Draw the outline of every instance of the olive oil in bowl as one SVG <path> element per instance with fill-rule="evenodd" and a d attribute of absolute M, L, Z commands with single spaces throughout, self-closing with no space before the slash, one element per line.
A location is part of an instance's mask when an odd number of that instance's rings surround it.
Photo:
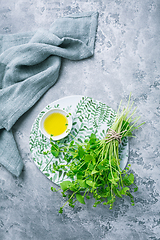
<path fill-rule="evenodd" d="M 72 124 L 72 120 L 71 115 L 67 113 L 63 110 L 59 109 L 51 109 L 44 114 L 40 122 L 40 129 L 43 134 L 50 139 L 51 135 L 53 140 L 58 140 L 63 138 L 68 135 L 69 131 L 71 130 Z"/>
<path fill-rule="evenodd" d="M 45 119 L 44 124 L 44 128 L 47 133 L 51 135 L 56 136 L 60 135 L 66 131 L 68 123 L 67 117 L 65 117 L 62 113 L 56 112 L 55 112 L 51 114 Z"/>

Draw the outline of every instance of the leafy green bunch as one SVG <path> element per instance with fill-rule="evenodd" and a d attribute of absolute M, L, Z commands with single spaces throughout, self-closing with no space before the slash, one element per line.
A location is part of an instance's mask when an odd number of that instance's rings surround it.
<path fill-rule="evenodd" d="M 111 210 L 117 197 L 121 198 L 124 196 L 130 197 L 131 203 L 134 206 L 134 199 L 131 192 L 132 190 L 132 185 L 135 193 L 138 189 L 135 183 L 133 173 L 129 173 L 130 167 L 130 163 L 123 171 L 120 167 L 119 150 L 119 145 L 124 138 L 129 137 L 133 137 L 132 132 L 136 129 L 138 129 L 142 124 L 135 126 L 140 117 L 132 118 L 136 111 L 137 110 L 131 111 L 133 103 L 130 107 L 130 97 L 127 105 L 120 113 L 120 105 L 114 122 L 110 129 L 109 128 L 104 139 L 98 139 L 94 133 L 87 137 L 84 142 L 80 142 L 73 137 L 73 140 L 67 145 L 59 147 L 58 144 L 51 139 L 51 152 L 57 159 L 62 151 L 66 164 L 59 164 L 53 163 L 53 171 L 64 171 L 69 179 L 60 183 L 60 188 L 57 190 L 51 186 L 51 191 L 57 191 L 61 190 L 63 197 L 67 198 L 65 204 L 60 208 L 59 212 L 62 213 L 64 206 L 68 203 L 70 207 L 74 207 L 77 200 L 82 204 L 85 204 L 86 199 L 90 199 L 92 195 L 95 200 L 94 207 L 101 203 L 108 205 Z"/>

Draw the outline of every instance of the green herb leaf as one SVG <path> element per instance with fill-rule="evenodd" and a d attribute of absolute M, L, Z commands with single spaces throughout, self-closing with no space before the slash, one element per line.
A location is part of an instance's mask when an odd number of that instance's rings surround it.
<path fill-rule="evenodd" d="M 95 174 L 96 174 L 100 171 L 98 171 L 94 169 L 93 170 L 91 173 L 92 175 Z"/>
<path fill-rule="evenodd" d="M 86 154 L 88 155 L 85 155 L 85 160 L 84 158 L 85 162 L 90 162 L 92 160 L 92 156 L 90 154 Z"/>
<path fill-rule="evenodd" d="M 60 151 L 58 145 L 57 145 L 53 143 L 52 142 L 51 153 L 54 155 L 52 156 L 58 157 Z"/>
<path fill-rule="evenodd" d="M 85 180 L 78 179 L 77 181 L 80 186 L 80 187 L 85 188 L 87 188 L 88 187 L 85 181 Z"/>
<path fill-rule="evenodd" d="M 94 182 L 90 180 L 86 180 L 86 184 L 92 187 L 96 186 L 95 185 L 95 183 Z"/>
<path fill-rule="evenodd" d="M 80 203 L 85 204 L 84 197 L 80 194 L 77 193 L 76 196 L 76 198 Z"/>
<path fill-rule="evenodd" d="M 89 164 L 89 169 L 92 171 L 94 168 L 93 164 Z"/>
<path fill-rule="evenodd" d="M 64 182 L 60 183 L 61 188 L 63 191 L 64 192 L 69 189 L 69 187 L 71 183 L 70 181 L 62 181 Z"/>
<path fill-rule="evenodd" d="M 120 190 L 119 192 L 119 189 L 115 188 L 114 191 L 116 195 L 120 198 L 122 198 L 122 194 Z"/>
<path fill-rule="evenodd" d="M 85 153 L 83 148 L 81 147 L 83 146 L 78 146 L 78 154 L 81 159 L 84 155 L 84 153 Z"/>
<path fill-rule="evenodd" d="M 126 195 L 126 192 L 131 190 L 127 187 L 125 187 L 119 192 L 123 195 Z"/>
<path fill-rule="evenodd" d="M 90 144 L 94 144 L 95 143 L 97 138 L 96 139 L 96 135 L 92 133 L 90 137 L 90 142 L 89 140 Z"/>
<path fill-rule="evenodd" d="M 134 189 L 134 191 L 135 193 L 138 189 L 137 185 Z"/>
<path fill-rule="evenodd" d="M 129 175 L 126 174 L 123 180 L 123 181 L 126 186 L 128 186 L 134 183 L 134 175 L 132 173 Z"/>

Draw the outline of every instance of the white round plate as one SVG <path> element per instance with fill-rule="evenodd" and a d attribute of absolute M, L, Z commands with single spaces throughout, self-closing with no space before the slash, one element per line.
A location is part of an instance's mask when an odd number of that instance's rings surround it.
<path fill-rule="evenodd" d="M 89 97 L 77 95 L 62 98 L 55 101 L 46 106 L 39 114 L 35 120 L 32 127 L 30 135 L 30 139 L 29 143 L 32 156 L 35 163 L 42 173 L 46 175 L 50 180 L 59 185 L 63 181 L 67 179 L 65 172 L 61 172 L 53 173 L 53 162 L 54 164 L 57 160 L 57 164 L 65 163 L 65 160 L 62 158 L 56 158 L 50 153 L 44 155 L 44 152 L 50 151 L 51 149 L 50 139 L 43 134 L 40 129 L 40 122 L 43 117 L 50 109 L 54 108 L 61 109 L 71 114 L 72 118 L 72 125 L 71 134 L 81 141 L 84 141 L 86 137 L 90 135 L 91 133 L 95 133 L 98 138 L 104 138 L 107 132 L 107 130 L 112 124 L 116 116 L 116 112 L 107 105 Z M 128 159 L 128 153 L 129 149 L 128 138 L 124 138 L 119 148 L 119 152 L 121 161 L 120 165 L 121 169 L 124 169 L 127 163 Z M 71 141 L 72 137 L 69 135 L 59 141 L 59 144 L 66 144 Z"/>

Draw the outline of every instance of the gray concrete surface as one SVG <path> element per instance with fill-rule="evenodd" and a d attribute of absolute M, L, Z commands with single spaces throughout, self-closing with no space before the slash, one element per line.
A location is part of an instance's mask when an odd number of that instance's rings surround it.
<path fill-rule="evenodd" d="M 47 29 L 56 18 L 76 12 L 93 11 L 98 11 L 99 15 L 95 49 L 95 53 L 92 58 L 77 62 L 63 60 L 60 77 L 56 85 L 45 94 L 38 103 L 18 120 L 14 127 L 14 134 L 25 166 L 20 178 L 14 177 L 1 166 L 0 171 L 0 240 L 7 240 L 95 240 L 156 240 L 160 239 L 160 127 L 159 123 L 160 115 L 160 26 L 160 0 L 33 0 L 0 0 L 0 34 L 8 34 L 29 31 L 35 31 L 39 28 Z M 54 185 L 37 169 L 30 154 L 29 145 L 30 129 L 38 113 L 49 103 L 59 98 L 75 94 L 85 95 L 100 100 L 116 110 L 121 99 L 126 103 L 130 91 L 138 113 L 146 124 L 136 132 L 136 139 L 130 139 L 130 158 L 131 168 L 136 177 L 136 182 L 139 188 L 138 192 L 134 193 L 135 201 L 135 207 L 131 206 L 128 199 L 118 199 L 112 211 L 102 204 L 94 208 L 92 199 L 84 205 L 77 204 L 74 210 L 67 206 L 62 216 L 58 212 L 59 208 L 64 202 L 60 194 L 51 192 L 50 187 Z"/>

